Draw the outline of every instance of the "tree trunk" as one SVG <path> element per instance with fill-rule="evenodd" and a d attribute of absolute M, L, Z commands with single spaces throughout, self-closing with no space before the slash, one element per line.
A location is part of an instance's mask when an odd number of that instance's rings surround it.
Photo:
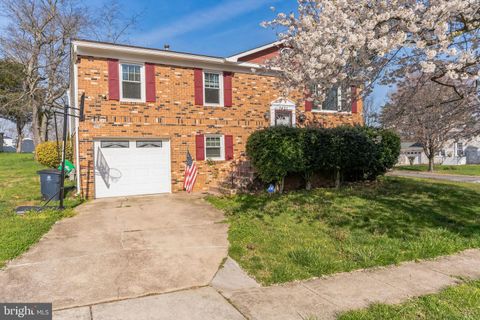
<path fill-rule="evenodd" d="M 23 140 L 23 131 L 24 125 L 22 121 L 21 120 L 17 120 L 16 122 L 17 140 L 16 147 L 16 151 L 17 153 L 21 153 L 21 148 Z"/>
<path fill-rule="evenodd" d="M 279 193 L 283 193 L 284 189 L 284 185 L 285 177 L 282 177 L 280 181 L 277 184 L 277 189 Z"/>
<path fill-rule="evenodd" d="M 44 112 L 42 112 L 41 119 L 40 128 L 40 132 L 41 142 L 49 141 L 48 140 L 48 130 L 49 120 L 47 116 Z"/>
<path fill-rule="evenodd" d="M 306 173 L 304 179 L 305 177 L 306 186 L 305 184 L 305 189 L 307 190 L 311 190 L 312 188 L 312 184 L 311 179 L 312 181 L 312 174 L 310 173 Z"/>
<path fill-rule="evenodd" d="M 432 154 L 434 153 L 430 154 L 428 158 L 429 162 L 428 170 L 429 172 L 433 172 L 434 170 L 434 154 Z"/>
<path fill-rule="evenodd" d="M 335 170 L 335 188 L 339 189 L 341 184 L 340 173 L 340 168 L 337 167 Z"/>
<path fill-rule="evenodd" d="M 306 185 L 305 189 L 309 191 L 310 190 L 312 189 L 312 185 L 310 180 L 308 180 L 306 181 Z"/>
<path fill-rule="evenodd" d="M 32 121 L 31 128 L 33 136 L 33 140 L 35 147 L 42 142 L 41 129 L 40 127 L 41 123 L 41 115 L 39 114 L 39 110 L 36 105 L 35 102 L 34 97 L 30 97 L 29 101 L 31 105 L 32 109 Z"/>

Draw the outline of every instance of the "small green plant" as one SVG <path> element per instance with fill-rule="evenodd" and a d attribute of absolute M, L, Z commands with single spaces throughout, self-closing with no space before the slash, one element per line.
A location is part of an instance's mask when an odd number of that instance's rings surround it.
<path fill-rule="evenodd" d="M 36 148 L 35 153 L 36 160 L 41 164 L 48 167 L 53 168 L 57 168 L 61 162 L 62 154 L 62 143 L 57 144 L 56 142 L 52 141 L 48 141 L 38 145 Z M 67 142 L 66 155 L 66 159 L 72 161 L 73 155 L 73 149 L 70 143 Z"/>
<path fill-rule="evenodd" d="M 305 172 L 304 148 L 302 148 L 302 139 L 299 129 L 282 126 L 278 126 L 255 132 L 250 136 L 247 142 L 246 151 L 258 173 L 261 179 L 267 183 L 276 182 L 280 191 L 283 192 L 283 184 L 285 176 L 291 172 Z"/>

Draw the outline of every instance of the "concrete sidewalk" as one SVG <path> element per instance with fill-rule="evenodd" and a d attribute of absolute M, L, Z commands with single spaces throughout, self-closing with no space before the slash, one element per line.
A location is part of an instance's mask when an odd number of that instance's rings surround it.
<path fill-rule="evenodd" d="M 399 170 L 395 170 L 385 174 L 388 176 L 409 177 L 420 178 L 424 178 L 449 181 L 458 182 L 480 183 L 480 176 L 457 175 L 426 172 L 409 171 Z"/>
<path fill-rule="evenodd" d="M 338 314 L 349 310 L 363 308 L 374 302 L 391 304 L 403 302 L 409 298 L 436 292 L 447 286 L 454 285 L 460 282 L 459 277 L 475 279 L 480 278 L 480 249 L 471 249 L 455 255 L 443 257 L 434 260 L 418 262 L 409 262 L 396 266 L 370 269 L 332 275 L 327 277 L 268 287 L 261 287 L 245 274 L 232 259 L 228 259 L 209 286 L 152 296 L 54 312 L 54 319 L 59 320 L 73 319 L 86 320 L 174 319 L 178 320 L 223 319 L 260 319 L 264 320 L 303 319 L 310 317 L 314 319 L 335 319 Z"/>

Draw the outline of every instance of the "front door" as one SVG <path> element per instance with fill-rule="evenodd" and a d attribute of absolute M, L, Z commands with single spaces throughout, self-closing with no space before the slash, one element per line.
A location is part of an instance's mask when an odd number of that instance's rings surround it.
<path fill-rule="evenodd" d="M 282 126 L 295 127 L 296 123 L 295 114 L 295 104 L 291 101 L 283 98 L 279 98 L 271 103 L 270 108 L 270 126 Z"/>
<path fill-rule="evenodd" d="M 275 126 L 281 126 L 281 125 L 285 126 L 292 127 L 292 111 L 288 110 L 275 110 Z"/>

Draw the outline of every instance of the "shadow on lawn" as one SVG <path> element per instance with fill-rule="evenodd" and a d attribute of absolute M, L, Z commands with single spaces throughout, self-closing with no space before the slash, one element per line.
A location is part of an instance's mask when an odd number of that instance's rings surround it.
<path fill-rule="evenodd" d="M 425 231 L 435 229 L 441 229 L 465 238 L 477 238 L 480 234 L 480 189 L 477 190 L 459 185 L 435 183 L 399 178 L 388 178 L 378 183 L 367 186 L 346 187 L 339 190 L 329 189 L 318 189 L 310 192 L 302 191 L 290 193 L 282 196 L 274 195 L 240 195 L 233 198 L 226 209 L 231 215 L 246 214 L 251 214 L 260 220 L 286 213 L 295 217 L 299 223 L 303 222 L 314 223 L 320 221 L 334 228 L 347 229 L 354 231 L 362 230 L 369 233 L 407 240 L 411 237 L 415 237 Z"/>

